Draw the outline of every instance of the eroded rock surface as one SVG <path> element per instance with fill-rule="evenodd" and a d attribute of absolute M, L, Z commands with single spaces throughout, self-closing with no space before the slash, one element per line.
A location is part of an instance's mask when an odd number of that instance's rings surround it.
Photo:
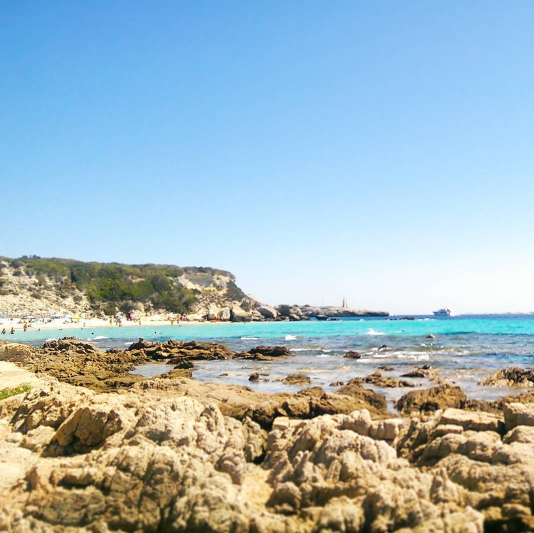
<path fill-rule="evenodd" d="M 415 418 L 410 424 L 398 418 L 373 419 L 367 409 L 297 421 L 279 415 L 267 432 L 247 416 L 238 419 L 224 415 L 215 403 L 183 395 L 165 396 L 166 391 L 146 382 L 120 395 L 103 394 L 53 381 L 35 388 L 13 406 L 9 416 L 2 418 L 0 440 L 0 529 L 15 531 L 55 531 L 64 528 L 83 528 L 87 531 L 257 532 L 418 531 L 482 533 L 486 524 L 527 528 L 532 524 L 529 499 L 534 486 L 534 477 L 527 465 L 534 455 L 532 427 L 516 426 L 503 437 L 491 428 L 501 428 L 499 419 L 450 410 L 436 413 L 424 423 Z M 307 397 L 322 398 L 322 391 L 308 388 Z M 504 475 L 512 468 L 514 477 Z"/>
<path fill-rule="evenodd" d="M 509 367 L 505 369 L 497 371 L 484 380 L 479 383 L 485 386 L 502 387 L 506 388 L 511 387 L 518 387 L 527 388 L 534 387 L 534 370 L 526 370 L 516 367 Z"/>
<path fill-rule="evenodd" d="M 460 387 L 452 385 L 448 383 L 443 383 L 438 386 L 423 390 L 411 391 L 399 399 L 396 403 L 396 407 L 401 413 L 406 414 L 417 412 L 430 412 L 450 407 L 457 408 L 463 407 L 467 400 L 466 395 Z"/>
<path fill-rule="evenodd" d="M 244 359 L 248 359 L 258 361 L 270 361 L 288 357 L 293 356 L 290 350 L 284 346 L 265 346 L 261 345 L 251 349 L 247 352 L 237 354 L 237 357 Z"/>

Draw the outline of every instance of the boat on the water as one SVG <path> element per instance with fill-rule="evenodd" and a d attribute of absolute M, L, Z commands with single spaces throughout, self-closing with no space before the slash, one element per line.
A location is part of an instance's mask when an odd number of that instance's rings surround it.
<path fill-rule="evenodd" d="M 439 317 L 450 317 L 452 313 L 450 309 L 448 308 L 443 308 L 433 312 L 434 316 Z"/>

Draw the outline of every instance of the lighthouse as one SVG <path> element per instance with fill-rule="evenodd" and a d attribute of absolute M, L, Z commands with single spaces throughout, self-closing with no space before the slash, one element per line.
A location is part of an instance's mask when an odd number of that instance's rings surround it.
<path fill-rule="evenodd" d="M 347 300 L 344 296 L 342 303 L 342 308 L 348 308 L 348 305 Z"/>

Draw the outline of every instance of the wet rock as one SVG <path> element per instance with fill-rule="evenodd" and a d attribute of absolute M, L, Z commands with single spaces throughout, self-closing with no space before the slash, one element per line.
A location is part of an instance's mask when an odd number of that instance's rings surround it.
<path fill-rule="evenodd" d="M 99 352 L 92 344 L 78 340 L 76 337 L 66 337 L 59 340 L 53 340 L 43 343 L 42 350 L 47 352 L 60 353 L 71 352 L 79 354 L 93 354 Z"/>
<path fill-rule="evenodd" d="M 329 384 L 331 385 L 329 386 L 334 387 L 342 387 L 345 383 L 342 381 L 335 381 Z"/>
<path fill-rule="evenodd" d="M 529 388 L 534 386 L 534 370 L 526 370 L 516 367 L 511 367 L 497 371 L 478 384 L 485 386 L 502 387 L 506 388 L 509 387 L 522 387 Z"/>
<path fill-rule="evenodd" d="M 394 367 L 386 365 L 382 365 L 378 367 L 378 370 L 382 371 L 391 372 L 389 371 L 394 371 Z"/>
<path fill-rule="evenodd" d="M 421 412 L 436 411 L 440 409 L 445 409 L 449 407 L 456 408 L 462 408 L 466 401 L 467 397 L 461 388 L 447 383 L 444 383 L 434 387 L 424 390 L 412 391 L 401 397 L 395 404 L 397 410 L 404 414 L 409 414 L 415 412 Z"/>
<path fill-rule="evenodd" d="M 346 352 L 343 357 L 345 358 L 352 359 L 361 359 L 361 357 L 362 357 L 360 353 L 356 351 L 351 350 L 347 352 Z"/>
<path fill-rule="evenodd" d="M 437 370 L 432 368 L 428 365 L 424 365 L 401 375 L 401 377 L 414 378 L 435 378 L 439 372 Z"/>
<path fill-rule="evenodd" d="M 375 384 L 374 385 L 387 388 L 408 387 L 414 387 L 414 383 L 410 382 L 396 378 L 383 376 L 383 374 L 378 370 L 365 378 L 364 381 L 366 383 Z"/>
<path fill-rule="evenodd" d="M 152 342 L 139 339 L 139 341 L 131 345 L 126 351 L 134 355 L 147 358 L 154 361 L 169 360 L 174 364 L 178 364 L 181 361 L 209 360 L 221 360 L 232 359 L 235 353 L 222 344 L 208 342 L 204 343 L 193 341 L 183 341 L 169 340 L 165 342 Z"/>
<path fill-rule="evenodd" d="M 285 384 L 298 385 L 309 384 L 312 382 L 311 381 L 310 377 L 305 374 L 300 373 L 296 373 L 294 374 L 288 375 L 284 380 Z"/>
<path fill-rule="evenodd" d="M 383 351 L 388 349 L 389 348 L 388 345 L 384 344 L 377 348 L 379 349 L 376 350 L 380 351 Z"/>
<path fill-rule="evenodd" d="M 436 335 L 432 334 L 430 334 L 425 337 L 428 339 L 435 339 L 436 337 Z"/>
<path fill-rule="evenodd" d="M 239 358 L 261 361 L 267 361 L 276 360 L 281 358 L 285 358 L 293 355 L 289 349 L 284 346 L 267 346 L 261 345 L 251 349 L 247 352 L 242 353 L 238 354 Z"/>
<path fill-rule="evenodd" d="M 248 379 L 249 381 L 254 382 L 258 382 L 260 378 L 260 376 L 258 372 L 251 374 Z"/>

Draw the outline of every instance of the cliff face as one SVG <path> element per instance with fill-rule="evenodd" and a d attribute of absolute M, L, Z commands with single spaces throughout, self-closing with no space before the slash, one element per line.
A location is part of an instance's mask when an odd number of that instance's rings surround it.
<path fill-rule="evenodd" d="M 114 263 L 90 263 L 61 259 L 49 259 L 34 257 L 24 257 L 19 259 L 0 258 L 0 312 L 10 315 L 66 313 L 88 316 L 121 312 L 189 314 L 199 318 L 209 314 L 211 318 L 229 319 L 240 314 L 251 316 L 251 312 L 260 304 L 247 295 L 235 284 L 235 278 L 231 273 L 213 268 L 191 267 L 181 268 L 171 265 L 126 265 Z"/>

